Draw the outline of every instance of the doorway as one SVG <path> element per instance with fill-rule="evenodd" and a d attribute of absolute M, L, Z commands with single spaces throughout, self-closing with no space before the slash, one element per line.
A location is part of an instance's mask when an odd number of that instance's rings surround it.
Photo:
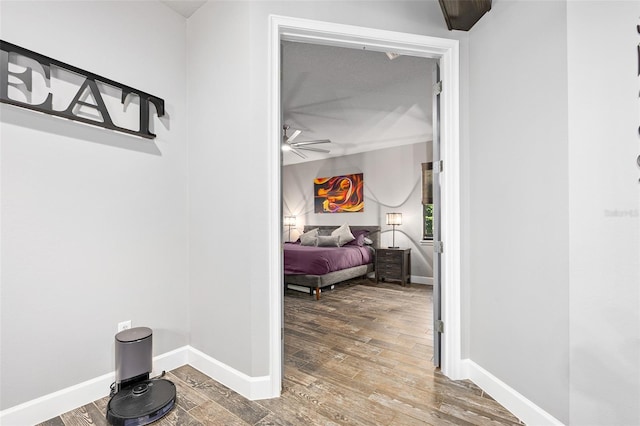
<path fill-rule="evenodd" d="M 281 183 L 280 160 L 281 128 L 280 108 L 281 41 L 290 41 L 364 49 L 382 52 L 388 51 L 406 55 L 437 59 L 440 63 L 443 83 L 441 98 L 441 158 L 448 168 L 441 174 L 442 202 L 442 238 L 448 248 L 442 255 L 442 318 L 446 326 L 446 333 L 442 337 L 442 372 L 451 379 L 463 379 L 460 349 L 460 204 L 458 104 L 459 81 L 458 58 L 458 41 L 452 40 L 291 18 L 272 16 L 270 24 L 269 74 L 270 84 L 269 110 L 270 180 L 270 198 L 273 203 L 270 210 L 270 294 L 271 389 L 274 396 L 279 395 L 281 383 L 283 350 L 282 345 L 283 306 L 281 245 L 282 241 Z"/>

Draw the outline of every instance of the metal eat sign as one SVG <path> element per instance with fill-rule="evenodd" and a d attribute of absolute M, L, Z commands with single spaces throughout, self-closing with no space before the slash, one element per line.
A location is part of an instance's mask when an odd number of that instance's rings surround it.
<path fill-rule="evenodd" d="M 45 56 L 13 44 L 0 40 L 0 102 L 68 119 L 150 139 L 157 136 L 149 130 L 150 104 L 154 105 L 158 117 L 162 117 L 165 113 L 163 99 L 106 78 Z M 131 95 L 139 97 L 139 130 L 134 130 L 116 125 L 113 121 L 97 83 L 115 88 L 120 91 L 120 103 L 124 105 L 131 100 Z M 52 89 L 51 81 L 52 77 L 52 67 L 72 73 L 85 79 L 72 99 L 65 109 L 54 109 L 53 105 L 56 94 Z M 10 86 L 23 93 L 26 100 L 32 100 L 33 74 L 36 72 L 42 75 L 49 90 L 43 102 L 36 104 L 26 102 L 9 97 L 9 90 Z M 9 70 L 9 64 L 20 62 L 21 57 L 28 58 L 38 64 L 34 67 L 24 66 L 25 70 L 20 72 Z M 80 114 L 80 108 L 87 109 L 95 113 L 99 113 L 99 118 L 93 119 L 96 114 Z M 94 103 L 87 102 L 88 94 L 93 98 Z"/>

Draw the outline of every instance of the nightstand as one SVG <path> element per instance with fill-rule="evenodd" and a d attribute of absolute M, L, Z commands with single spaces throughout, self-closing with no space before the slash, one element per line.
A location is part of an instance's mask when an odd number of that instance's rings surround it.
<path fill-rule="evenodd" d="M 410 282 L 410 248 L 377 248 L 376 251 L 375 274 L 377 283 L 380 280 L 394 280 L 401 281 L 403 286 Z"/>

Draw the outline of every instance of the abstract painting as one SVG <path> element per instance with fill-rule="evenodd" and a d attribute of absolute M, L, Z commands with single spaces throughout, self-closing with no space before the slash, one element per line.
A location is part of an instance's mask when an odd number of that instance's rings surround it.
<path fill-rule="evenodd" d="M 314 179 L 314 199 L 315 213 L 331 213 L 360 212 L 364 212 L 363 179 L 363 173 L 346 175 Z"/>

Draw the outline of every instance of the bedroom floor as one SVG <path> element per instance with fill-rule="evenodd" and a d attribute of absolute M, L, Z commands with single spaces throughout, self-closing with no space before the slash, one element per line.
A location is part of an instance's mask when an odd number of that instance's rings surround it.
<path fill-rule="evenodd" d="M 522 425 L 519 420 L 469 381 L 451 381 L 432 368 L 431 286 L 378 283 L 356 279 L 323 293 L 320 302 L 310 295 L 288 290 L 285 297 L 285 373 L 282 396 L 278 399 L 249 401 L 188 365 L 167 373 L 178 389 L 177 408 L 154 425 L 445 425 Z M 48 426 L 107 425 L 104 415 L 108 398 L 104 398 L 41 424 Z"/>

